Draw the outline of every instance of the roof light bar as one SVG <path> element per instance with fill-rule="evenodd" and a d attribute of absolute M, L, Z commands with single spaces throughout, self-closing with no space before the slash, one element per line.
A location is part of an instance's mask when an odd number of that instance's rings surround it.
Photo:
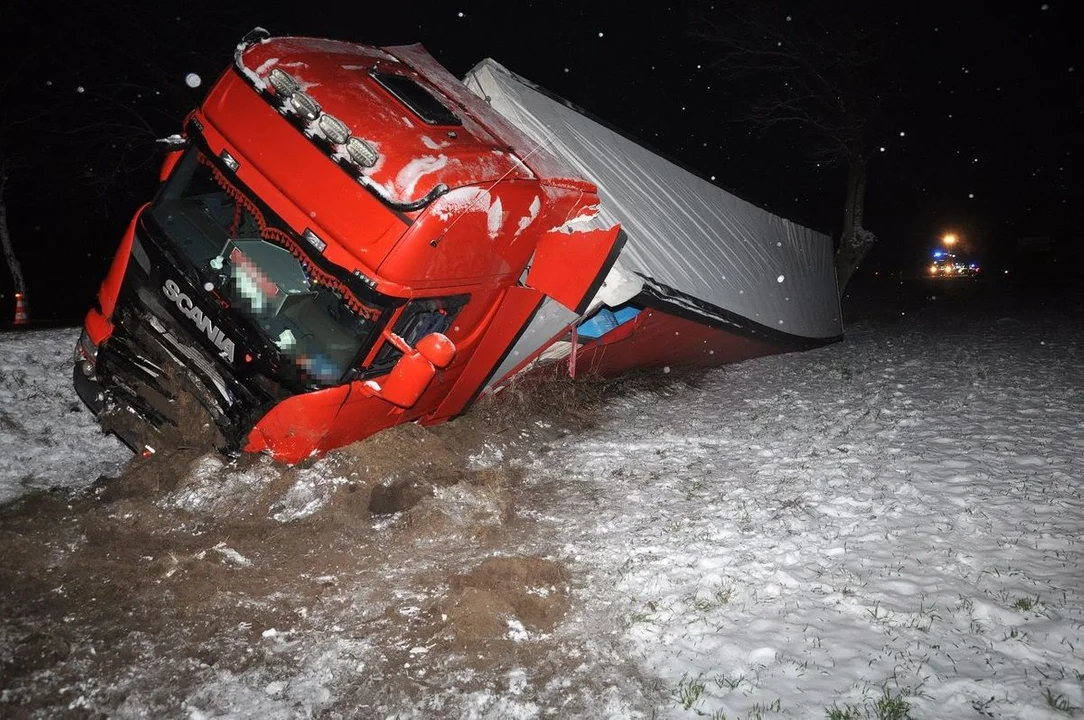
<path fill-rule="evenodd" d="M 235 58 L 235 62 L 257 89 L 266 96 L 273 95 L 272 103 L 284 114 L 295 114 L 304 124 L 313 123 L 316 127 L 309 125 L 305 128 L 305 133 L 311 140 L 319 140 L 320 136 L 335 148 L 319 145 L 345 167 L 352 165 L 349 171 L 353 174 L 360 174 L 363 170 L 375 167 L 380 157 L 376 149 L 367 141 L 352 135 L 350 127 L 338 117 L 324 113 L 321 105 L 313 96 L 302 90 L 302 83 L 293 75 L 278 67 L 272 68 L 266 76 L 260 76 L 245 67 L 240 56 L 248 46 L 267 37 L 266 30 L 258 35 L 254 35 L 251 42 L 245 41 L 239 46 Z M 448 190 L 446 186 L 441 185 L 432 190 L 425 198 L 411 203 L 397 203 L 385 197 L 385 201 L 400 209 L 409 210 L 423 206 Z M 322 241 L 314 235 L 314 246 L 318 247 Z"/>

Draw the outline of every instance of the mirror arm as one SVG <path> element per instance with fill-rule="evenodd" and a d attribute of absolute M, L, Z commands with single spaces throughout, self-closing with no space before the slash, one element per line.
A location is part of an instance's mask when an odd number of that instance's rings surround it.
<path fill-rule="evenodd" d="M 389 328 L 385 328 L 382 333 L 383 337 L 398 350 L 404 354 L 407 354 L 413 351 L 413 348 L 402 338 L 393 332 Z"/>
<path fill-rule="evenodd" d="M 357 383 L 356 388 L 362 394 L 367 397 L 377 397 L 383 399 L 381 386 L 376 382 L 372 380 L 362 381 Z"/>

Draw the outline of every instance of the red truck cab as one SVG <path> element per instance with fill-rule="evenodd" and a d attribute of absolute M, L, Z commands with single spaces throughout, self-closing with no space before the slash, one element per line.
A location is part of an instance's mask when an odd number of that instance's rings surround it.
<path fill-rule="evenodd" d="M 297 462 L 405 421 L 436 422 L 462 413 L 495 378 L 515 340 L 546 297 L 580 312 L 618 252 L 618 228 L 571 233 L 567 221 L 592 212 L 599 202 L 595 186 L 522 151 L 530 143 L 418 48 L 376 48 L 312 38 L 271 38 L 258 29 L 239 43 L 234 63 L 185 122 L 185 131 L 163 165 L 163 182 L 154 200 L 138 212 L 124 236 L 77 348 L 75 383 L 81 396 L 109 429 L 138 451 L 152 452 L 162 444 L 204 432 L 225 452 L 266 452 L 285 462 Z"/>

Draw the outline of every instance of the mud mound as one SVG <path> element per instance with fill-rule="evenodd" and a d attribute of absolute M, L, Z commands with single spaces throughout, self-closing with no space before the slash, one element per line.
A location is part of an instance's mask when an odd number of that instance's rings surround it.
<path fill-rule="evenodd" d="M 467 459 L 453 451 L 444 440 L 430 430 L 414 423 L 409 423 L 389 429 L 369 438 L 332 452 L 322 463 L 331 471 L 341 473 L 364 488 L 364 496 L 368 497 L 367 510 L 375 515 L 390 514 L 408 511 L 425 499 L 433 496 L 435 489 L 455 485 L 467 479 Z"/>
<path fill-rule="evenodd" d="M 407 512 L 404 531 L 416 543 L 424 543 L 453 534 L 480 542 L 489 539 L 492 534 L 513 521 L 515 517 L 513 487 L 520 479 L 520 471 L 504 467 L 469 471 L 465 472 L 465 482 L 452 486 L 434 489 L 431 494 L 423 498 Z"/>
<path fill-rule="evenodd" d="M 201 457 L 201 453 L 191 448 L 164 449 L 148 456 L 134 456 L 124 467 L 119 476 L 115 477 L 101 476 L 93 487 L 94 494 L 104 501 L 112 501 L 124 498 L 144 498 L 163 495 L 175 489 L 188 475 L 193 464 Z"/>
<path fill-rule="evenodd" d="M 333 451 L 320 460 L 289 467 L 277 464 L 263 456 L 246 454 L 234 459 L 205 449 L 213 444 L 187 438 L 158 439 L 157 452 L 146 457 L 135 456 L 118 478 L 101 478 L 94 491 L 102 500 L 115 501 L 124 498 L 161 498 L 161 503 L 199 515 L 227 516 L 264 515 L 286 522 L 308 516 L 320 509 L 382 515 L 406 512 L 434 495 L 435 490 L 467 482 L 480 486 L 495 486 L 488 479 L 478 477 L 479 468 L 508 468 L 503 455 L 542 446 L 557 437 L 594 428 L 607 400 L 632 392 L 652 392 L 665 396 L 682 387 L 697 387 L 702 370 L 647 370 L 610 380 L 591 375 L 573 379 L 552 370 L 527 375 L 479 402 L 467 415 L 427 429 L 413 422 L 390 428 L 371 437 Z M 184 427 L 206 428 L 209 424 L 201 405 L 195 400 L 178 405 L 177 412 L 186 411 Z M 514 473 L 506 473 L 498 480 L 507 484 L 515 481 Z"/>
<path fill-rule="evenodd" d="M 442 714 L 428 699 L 491 692 L 494 678 L 525 670 L 544 689 L 572 672 L 562 620 L 571 609 L 569 571 L 549 559 L 556 541 L 533 522 L 540 498 L 519 494 L 519 467 L 551 436 L 584 428 L 618 386 L 564 381 L 522 387 L 455 421 L 431 428 L 405 424 L 331 453 L 315 462 L 287 468 L 263 456 L 227 457 L 180 447 L 133 460 L 118 478 L 105 479 L 83 496 L 40 494 L 0 513 L 0 656 L 0 715 L 63 716 L 77 694 L 88 716 L 173 717 L 189 706 L 208 716 L 224 716 L 237 709 L 216 705 L 215 692 L 224 678 L 260 699 L 299 693 L 295 715 L 359 716 L 357 708 L 381 708 L 372 715 L 389 716 L 413 702 Z M 319 678 L 323 707 L 306 706 L 310 678 Z M 525 509 L 517 516 L 515 498 Z"/>
<path fill-rule="evenodd" d="M 451 579 L 452 592 L 435 610 L 434 614 L 439 620 L 435 638 L 460 649 L 495 643 L 524 641 L 552 630 L 569 608 L 569 573 L 563 566 L 541 557 L 527 556 L 523 557 L 490 557 L 470 572 Z"/>
<path fill-rule="evenodd" d="M 443 629 L 436 637 L 444 640 L 458 649 L 467 649 L 472 645 L 488 643 L 505 639 L 511 628 L 515 628 L 516 618 L 513 606 L 495 593 L 472 587 L 467 587 L 455 594 L 441 609 L 440 616 L 444 622 Z"/>
<path fill-rule="evenodd" d="M 349 465 L 351 469 L 371 475 L 386 477 L 401 473 L 414 475 L 462 465 L 462 457 L 451 449 L 430 430 L 415 423 L 406 423 L 386 430 L 366 439 L 333 451 L 327 455 L 327 460 Z"/>
<path fill-rule="evenodd" d="M 488 559 L 475 569 L 458 580 L 458 584 L 465 588 L 476 588 L 493 594 L 510 604 L 515 611 L 516 617 L 529 629 L 540 631 L 550 631 L 568 607 L 569 573 L 564 567 L 552 561 L 539 557 L 494 557 Z"/>
<path fill-rule="evenodd" d="M 332 452 L 316 462 L 286 467 L 265 456 L 247 455 L 232 459 L 214 452 L 199 454 L 191 450 L 171 450 L 133 459 L 119 478 L 102 478 L 94 491 L 101 500 L 113 502 L 126 498 L 152 500 L 160 507 L 183 511 L 196 520 L 218 522 L 228 518 L 271 518 L 280 522 L 293 522 L 319 514 L 331 521 L 355 522 L 360 517 L 406 512 L 440 488 L 472 480 L 475 473 L 467 469 L 468 459 L 449 448 L 446 442 L 431 431 L 416 424 L 404 424 Z"/>

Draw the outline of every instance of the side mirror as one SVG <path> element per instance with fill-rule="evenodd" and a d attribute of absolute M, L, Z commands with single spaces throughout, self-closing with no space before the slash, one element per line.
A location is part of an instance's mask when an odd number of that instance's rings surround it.
<path fill-rule="evenodd" d="M 363 386 L 369 393 L 401 408 L 409 408 L 414 406 L 431 383 L 436 374 L 436 370 L 446 368 L 454 358 L 456 350 L 454 344 L 442 333 L 432 333 L 421 338 L 413 349 L 408 349 L 396 364 L 382 386 L 374 381 L 366 381 Z"/>
<path fill-rule="evenodd" d="M 445 369 L 452 361 L 457 350 L 451 340 L 441 333 L 431 333 L 419 339 L 414 350 L 419 353 L 438 369 Z"/>

